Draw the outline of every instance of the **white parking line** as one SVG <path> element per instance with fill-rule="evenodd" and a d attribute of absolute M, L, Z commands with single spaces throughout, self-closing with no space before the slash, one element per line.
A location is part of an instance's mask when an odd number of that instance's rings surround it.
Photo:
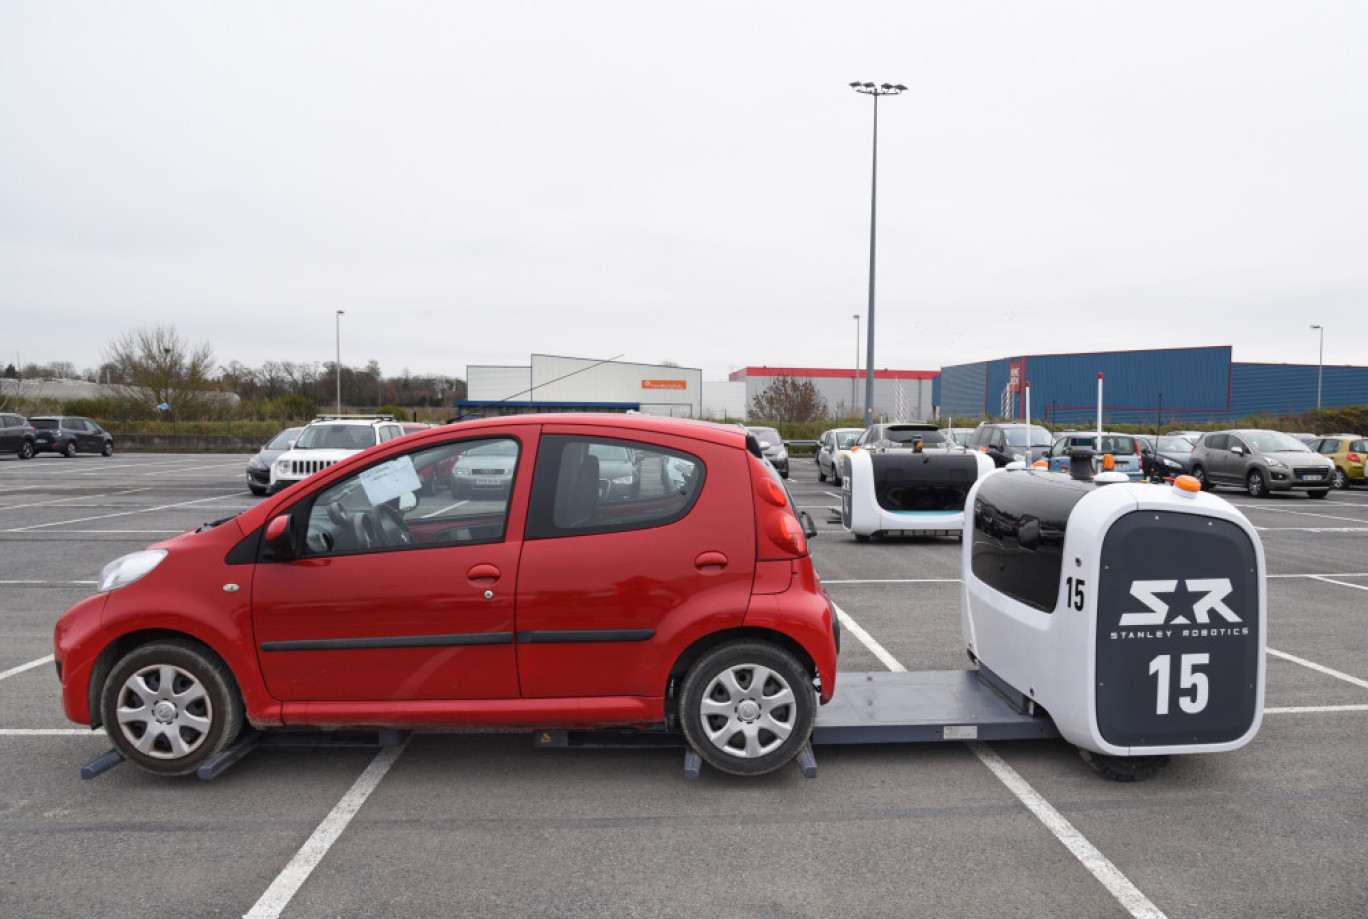
<path fill-rule="evenodd" d="M 407 739 L 398 746 L 382 749 L 367 768 L 299 850 L 290 862 L 242 919 L 277 919 L 298 890 L 305 882 L 390 768 L 409 744 Z"/>
<path fill-rule="evenodd" d="M 1368 690 L 1368 681 L 1343 673 L 1313 662 L 1271 648 L 1267 648 L 1267 653 L 1306 667 L 1347 682 Z"/>
<path fill-rule="evenodd" d="M 99 581 L 93 580 L 55 581 L 49 580 L 0 580 L 0 586 L 90 586 L 97 585 Z"/>
<path fill-rule="evenodd" d="M 63 502 L 106 498 L 143 492 L 150 490 L 149 488 L 133 488 L 100 495 L 86 495 L 70 498 L 55 499 L 25 504 L 17 504 L 0 506 L 0 511 L 39 507 L 58 507 L 69 506 Z"/>
<path fill-rule="evenodd" d="M 1331 514 L 1315 512 L 1290 510 L 1275 506 L 1247 504 L 1241 505 L 1231 502 L 1232 506 L 1245 510 L 1263 510 L 1291 515 L 1315 517 L 1324 519 L 1339 520 L 1361 524 L 1365 521 L 1360 517 L 1345 517 Z"/>
<path fill-rule="evenodd" d="M 1368 585 L 1350 583 L 1338 580 L 1325 576 L 1312 576 L 1314 579 L 1337 585 L 1363 590 L 1368 590 Z"/>
<path fill-rule="evenodd" d="M 0 673 L 0 680 L 4 679 L 9 677 L 52 662 L 53 662 L 56 656 L 51 654 L 42 658 L 23 664 Z"/>
<path fill-rule="evenodd" d="M 104 732 L 93 730 L 89 728 L 62 728 L 60 729 L 0 729 L 0 736 L 70 736 L 74 735 L 105 736 Z"/>
<path fill-rule="evenodd" d="M 54 521 L 46 523 L 8 529 L 0 532 L 26 532 L 51 527 L 65 526 L 72 524 L 164 510 L 178 509 L 201 504 L 205 502 L 223 500 L 236 495 L 217 495 L 210 497 L 152 507 L 131 509 L 128 511 L 62 521 Z"/>
<path fill-rule="evenodd" d="M 1333 706 L 1289 707 L 1268 707 L 1264 708 L 1264 714 L 1312 714 L 1354 712 L 1368 712 L 1368 705 L 1335 705 Z"/>
<path fill-rule="evenodd" d="M 1007 764 L 986 744 L 976 741 L 965 744 L 980 760 L 1065 846 L 1135 919 L 1165 919 L 1165 915 L 1065 818 L 1044 799 L 1029 783 Z M 901 672 L 906 669 L 844 611 L 835 607 L 842 624 L 891 670 Z"/>

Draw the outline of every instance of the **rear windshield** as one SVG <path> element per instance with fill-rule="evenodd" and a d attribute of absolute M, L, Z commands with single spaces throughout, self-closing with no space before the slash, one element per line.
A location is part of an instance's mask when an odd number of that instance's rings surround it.
<path fill-rule="evenodd" d="M 782 439 L 779 433 L 776 429 L 764 427 L 749 427 L 747 430 L 754 435 L 762 447 L 767 446 L 776 446 L 781 445 Z"/>
<path fill-rule="evenodd" d="M 57 419 L 46 419 L 40 418 L 30 420 L 30 424 L 36 429 L 49 430 L 55 430 L 59 429 L 59 423 Z"/>
<path fill-rule="evenodd" d="M 884 435 L 885 439 L 899 443 L 914 443 L 919 441 L 925 444 L 938 444 L 947 442 L 939 430 L 933 429 L 903 428 L 891 427 L 886 429 Z"/>
<path fill-rule="evenodd" d="M 1054 443 L 1051 435 L 1045 428 L 1032 426 L 1030 430 L 1030 447 L 1047 449 Z M 1023 447 L 1027 446 L 1026 440 L 1027 428 L 1016 427 L 1005 429 L 1006 440 L 1008 447 Z"/>

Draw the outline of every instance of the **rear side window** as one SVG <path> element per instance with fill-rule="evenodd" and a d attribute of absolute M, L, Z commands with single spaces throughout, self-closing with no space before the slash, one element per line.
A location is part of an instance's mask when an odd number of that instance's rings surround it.
<path fill-rule="evenodd" d="M 1204 444 L 1208 449 L 1224 450 L 1228 448 L 1230 437 L 1228 434 L 1212 434 L 1205 439 Z"/>
<path fill-rule="evenodd" d="M 526 538 L 534 539 L 651 528 L 670 524 L 688 514 L 702 488 L 706 469 L 699 457 L 650 444 L 620 440 L 549 434 L 541 438 L 534 474 Z"/>

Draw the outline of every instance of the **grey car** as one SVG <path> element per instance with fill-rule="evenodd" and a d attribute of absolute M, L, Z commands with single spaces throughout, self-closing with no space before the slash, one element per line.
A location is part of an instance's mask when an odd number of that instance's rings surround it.
<path fill-rule="evenodd" d="M 293 446 L 304 427 L 300 426 L 287 428 L 276 435 L 257 452 L 248 462 L 245 475 L 248 489 L 253 495 L 264 496 L 270 491 L 270 468 L 278 457 Z"/>
<path fill-rule="evenodd" d="M 1303 490 L 1312 498 L 1324 498 L 1329 491 L 1335 467 L 1332 461 L 1320 455 L 1291 435 L 1277 431 L 1253 429 L 1214 432 L 1204 435 L 1192 451 L 1189 463 L 1191 472 L 1207 490 L 1217 485 L 1243 487 L 1252 497 L 1263 497 L 1273 491 Z"/>
<path fill-rule="evenodd" d="M 842 485 L 841 472 L 841 458 L 857 441 L 864 430 L 863 428 L 833 428 L 824 432 L 819 439 L 816 458 L 819 468 L 819 481 L 830 481 L 837 486 Z"/>

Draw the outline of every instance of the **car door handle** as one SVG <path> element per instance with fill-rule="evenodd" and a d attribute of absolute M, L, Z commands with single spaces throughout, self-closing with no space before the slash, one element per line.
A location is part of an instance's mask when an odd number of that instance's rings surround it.
<path fill-rule="evenodd" d="M 467 578 L 472 581 L 488 580 L 493 581 L 497 581 L 501 576 L 500 570 L 495 566 L 491 564 L 479 564 L 470 568 L 467 573 Z"/>
<path fill-rule="evenodd" d="M 728 559 L 723 553 L 715 551 L 707 551 L 698 555 L 695 559 L 694 564 L 699 570 L 716 569 L 724 568 L 728 563 Z"/>

